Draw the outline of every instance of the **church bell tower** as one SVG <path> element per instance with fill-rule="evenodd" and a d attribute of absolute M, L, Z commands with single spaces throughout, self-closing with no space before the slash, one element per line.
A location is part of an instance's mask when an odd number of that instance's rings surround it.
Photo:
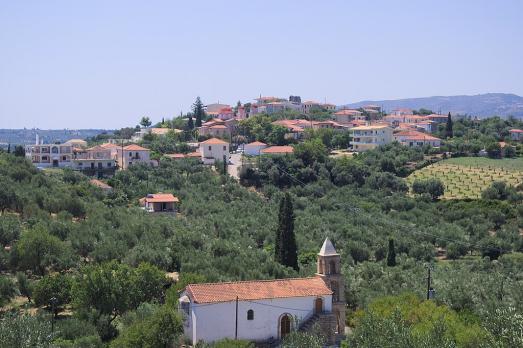
<path fill-rule="evenodd" d="M 332 291 L 332 310 L 336 318 L 338 334 L 344 334 L 345 326 L 345 311 L 346 306 L 343 276 L 341 274 L 341 256 L 336 251 L 331 241 L 327 238 L 326 238 L 318 254 L 317 261 L 317 276 L 322 278 Z"/>

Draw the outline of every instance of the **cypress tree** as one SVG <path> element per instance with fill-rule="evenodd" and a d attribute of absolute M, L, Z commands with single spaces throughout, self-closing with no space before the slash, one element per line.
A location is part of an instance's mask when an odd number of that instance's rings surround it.
<path fill-rule="evenodd" d="M 194 113 L 196 119 L 195 126 L 197 127 L 201 127 L 202 125 L 202 120 L 204 117 L 204 107 L 199 96 L 196 99 L 195 103 L 193 105 L 193 115 Z"/>
<path fill-rule="evenodd" d="M 7 153 L 10 154 L 11 152 L 11 144 L 10 143 L 8 144 Z"/>
<path fill-rule="evenodd" d="M 448 138 L 452 138 L 453 136 L 453 122 L 451 117 L 451 113 L 449 112 L 448 114 L 446 126 L 446 135 Z"/>
<path fill-rule="evenodd" d="M 388 251 L 387 258 L 387 266 L 392 267 L 396 266 L 396 255 L 395 251 L 394 240 L 393 239 L 389 239 Z"/>
<path fill-rule="evenodd" d="M 275 253 L 275 258 L 280 264 L 291 267 L 297 271 L 299 270 L 297 255 L 297 248 L 294 230 L 294 217 L 292 200 L 289 193 L 286 193 L 280 203 L 279 220 L 276 238 Z"/>
<path fill-rule="evenodd" d="M 193 120 L 192 115 L 189 115 L 188 122 L 187 121 L 187 126 L 189 130 L 193 130 L 194 128 L 194 124 Z"/>

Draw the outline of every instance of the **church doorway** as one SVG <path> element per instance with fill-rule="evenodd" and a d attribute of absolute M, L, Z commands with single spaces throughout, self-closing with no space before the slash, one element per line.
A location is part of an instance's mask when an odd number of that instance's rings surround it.
<path fill-rule="evenodd" d="M 291 332 L 291 319 L 289 315 L 286 314 L 282 316 L 280 320 L 280 338 L 283 338 Z"/>
<path fill-rule="evenodd" d="M 314 313 L 316 314 L 324 312 L 323 311 L 323 300 L 322 298 L 319 298 L 315 299 Z"/>

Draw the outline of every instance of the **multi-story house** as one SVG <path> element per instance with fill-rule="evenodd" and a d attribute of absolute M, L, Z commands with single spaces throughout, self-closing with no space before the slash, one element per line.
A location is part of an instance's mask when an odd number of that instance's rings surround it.
<path fill-rule="evenodd" d="M 322 109 L 322 104 L 319 103 L 314 101 L 306 101 L 301 104 L 301 112 L 305 114 L 307 114 L 315 110 L 317 111 Z"/>
<path fill-rule="evenodd" d="M 207 140 L 200 143 L 200 151 L 202 158 L 202 162 L 205 164 L 213 164 L 217 161 L 222 161 L 225 159 L 228 163 L 230 158 L 229 147 L 229 143 L 220 139 L 212 138 Z"/>
<path fill-rule="evenodd" d="M 155 165 L 158 163 L 150 159 L 150 150 L 135 144 L 131 144 L 117 149 L 117 163 L 120 169 L 126 169 L 130 167 L 128 166 L 139 164 Z"/>
<path fill-rule="evenodd" d="M 215 119 L 210 120 L 202 124 L 202 126 L 198 128 L 198 132 L 200 136 L 207 136 L 223 138 L 230 138 L 232 134 L 235 130 L 237 126 L 237 120 L 231 118 L 227 120 Z"/>
<path fill-rule="evenodd" d="M 55 167 L 71 167 L 72 165 L 73 146 L 66 144 L 35 144 L 26 146 L 26 156 L 35 166 L 40 168 Z"/>
<path fill-rule="evenodd" d="M 393 140 L 392 129 L 387 125 L 382 125 L 378 124 L 374 125 L 355 127 L 350 130 L 352 135 L 353 140 L 350 143 L 354 151 L 361 152 L 373 149 L 379 146 L 391 143 Z"/>
<path fill-rule="evenodd" d="M 365 120 L 365 116 L 359 110 L 349 109 L 346 109 L 335 112 L 334 115 L 336 122 L 341 123 L 348 123 L 355 120 Z"/>
<path fill-rule="evenodd" d="M 439 124 L 442 123 L 446 123 L 448 119 L 448 115 L 435 114 L 431 114 L 431 115 L 424 116 L 426 120 L 435 122 Z"/>
<path fill-rule="evenodd" d="M 114 174 L 116 166 L 115 159 L 110 148 L 100 145 L 86 149 L 75 149 L 73 152 L 73 168 L 81 171 L 88 175 L 96 175 L 101 177 Z"/>

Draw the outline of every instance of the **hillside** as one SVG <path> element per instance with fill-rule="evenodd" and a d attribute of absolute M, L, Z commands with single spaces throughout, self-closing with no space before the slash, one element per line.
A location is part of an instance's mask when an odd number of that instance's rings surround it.
<path fill-rule="evenodd" d="M 34 144 L 36 135 L 38 134 L 40 138 L 46 143 L 63 142 L 75 138 L 83 139 L 105 133 L 112 133 L 112 130 L 96 129 L 79 129 L 75 130 L 69 129 L 46 130 L 38 129 L 0 129 L 0 145 L 9 143 L 13 145 L 21 144 L 25 145 L 30 144 Z"/>
<path fill-rule="evenodd" d="M 420 98 L 413 98 L 393 100 L 368 100 L 345 105 L 348 107 L 360 107 L 364 105 L 371 104 L 381 105 L 385 111 L 390 111 L 397 108 L 408 108 L 417 109 L 424 108 L 433 110 L 435 112 L 441 111 L 443 113 L 463 114 L 475 116 L 482 118 L 492 116 L 500 116 L 504 117 L 513 116 L 523 118 L 523 97 L 514 94 L 494 93 L 482 94 L 469 96 L 465 95 L 457 96 L 436 96 Z"/>

